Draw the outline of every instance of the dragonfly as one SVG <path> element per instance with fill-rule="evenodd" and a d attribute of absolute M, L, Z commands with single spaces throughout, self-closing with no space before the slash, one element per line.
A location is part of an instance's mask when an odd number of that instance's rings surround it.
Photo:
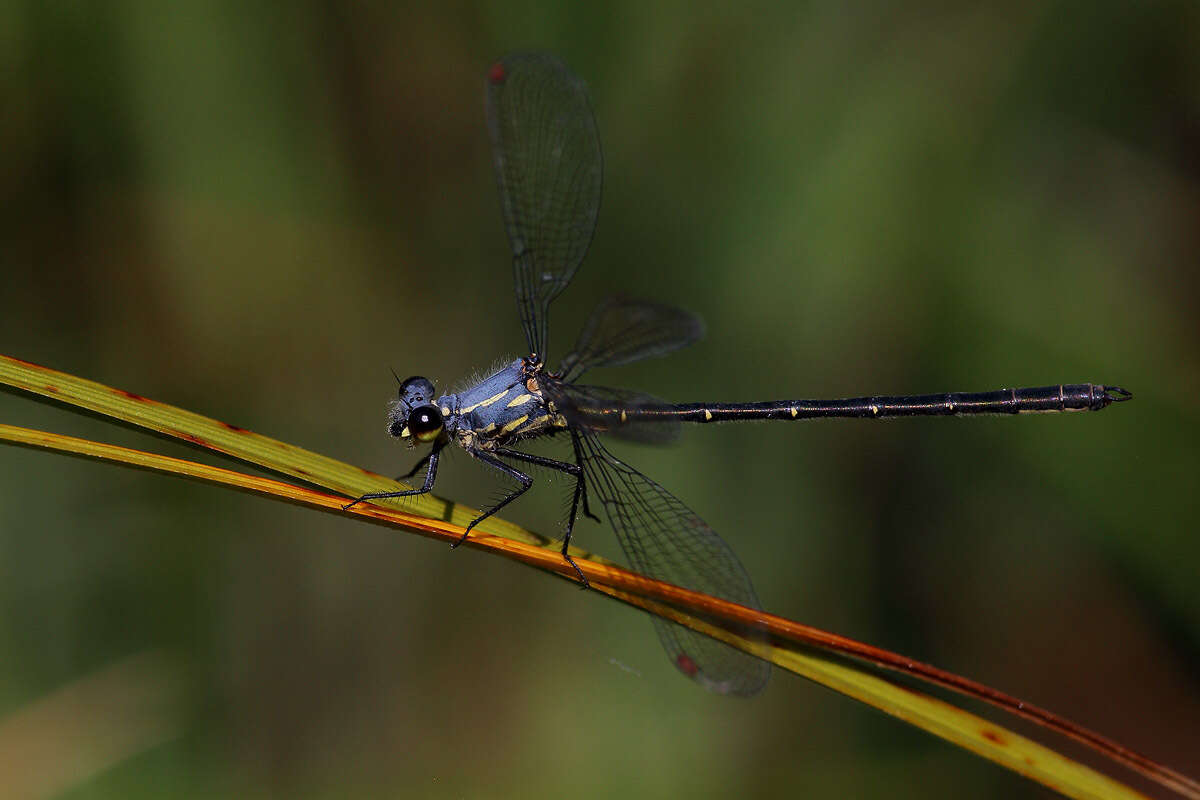
<path fill-rule="evenodd" d="M 983 392 L 782 401 L 669 403 L 640 392 L 579 383 L 588 371 L 665 355 L 701 339 L 705 326 L 696 314 L 667 304 L 617 295 L 602 302 L 585 322 L 572 350 L 549 369 L 548 311 L 553 301 L 567 288 L 590 247 L 600 208 L 603 160 L 597 126 L 585 84 L 556 57 L 545 53 L 511 53 L 490 67 L 485 78 L 486 110 L 502 215 L 511 249 L 517 307 L 529 353 L 462 391 L 438 396 L 432 381 L 418 375 L 403 380 L 388 413 L 388 432 L 411 447 L 430 446 L 403 481 L 425 468 L 424 482 L 418 488 L 366 494 L 347 505 L 424 494 L 433 490 L 443 449 L 453 444 L 517 484 L 466 526 L 458 547 L 478 524 L 522 496 L 534 484 L 528 466 L 549 468 L 573 479 L 573 492 L 560 552 L 585 588 L 589 584 L 568 550 L 579 513 L 599 522 L 588 500 L 596 497 L 631 566 L 643 575 L 757 609 L 760 605 L 748 573 L 728 544 L 700 517 L 664 487 L 609 451 L 609 439 L 660 444 L 676 439 L 684 423 L 827 418 L 881 418 L 1098 410 L 1133 396 L 1123 388 L 1099 384 L 1073 384 Z M 675 667 L 706 689 L 721 694 L 748 696 L 761 691 L 769 678 L 769 663 L 675 623 L 652 616 L 660 641 Z M 572 450 L 568 461 L 520 450 L 520 443 L 543 437 L 566 437 Z"/>

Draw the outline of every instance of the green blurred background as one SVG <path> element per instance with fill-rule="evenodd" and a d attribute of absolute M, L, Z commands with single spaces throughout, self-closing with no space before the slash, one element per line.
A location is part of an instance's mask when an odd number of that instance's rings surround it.
<path fill-rule="evenodd" d="M 1083 381 L 1122 383 L 1137 399 L 1096 415 L 729 426 L 693 430 L 673 449 L 614 447 L 703 515 L 741 555 L 768 610 L 949 668 L 1050 708 L 1190 773 L 1200 773 L 1200 604 L 1198 513 L 1200 352 L 1200 8 L 1193 2 L 800 3 L 392 4 L 181 2 L 0 2 L 0 351 L 168 402 L 387 473 L 408 469 L 412 455 L 384 434 L 392 375 L 427 374 L 443 387 L 522 349 L 483 116 L 483 75 L 490 61 L 515 48 L 554 50 L 590 84 L 606 156 L 605 196 L 592 254 L 552 313 L 553 347 L 560 356 L 593 303 L 617 289 L 680 303 L 706 318 L 709 338 L 672 358 L 593 376 L 676 400 L 734 400 L 970 390 Z M 0 450 L 0 782 L 74 797 L 675 796 L 1040 796 L 1034 785 L 822 688 L 779 673 L 762 697 L 744 702 L 710 696 L 674 674 L 645 618 L 516 565 L 405 535 L 185 482 L 14 448 Z M 195 452 L 10 394 L 0 394 L 0 420 L 177 454 Z M 438 493 L 478 507 L 500 491 L 496 478 L 460 454 L 443 463 Z M 507 517 L 550 535 L 559 529 L 568 486 L 547 476 Z M 580 545 L 616 557 L 608 529 L 587 524 Z"/>

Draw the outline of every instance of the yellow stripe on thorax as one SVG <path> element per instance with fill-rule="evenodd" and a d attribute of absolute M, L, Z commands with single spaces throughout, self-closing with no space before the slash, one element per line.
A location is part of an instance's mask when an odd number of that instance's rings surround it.
<path fill-rule="evenodd" d="M 504 391 L 468 407 L 460 409 L 460 414 L 467 414 L 477 409 L 486 407 L 498 401 L 508 394 L 509 389 L 505 389 Z"/>
<path fill-rule="evenodd" d="M 528 415 L 523 415 L 504 425 L 500 430 L 500 434 L 509 434 L 519 427 L 529 419 Z"/>

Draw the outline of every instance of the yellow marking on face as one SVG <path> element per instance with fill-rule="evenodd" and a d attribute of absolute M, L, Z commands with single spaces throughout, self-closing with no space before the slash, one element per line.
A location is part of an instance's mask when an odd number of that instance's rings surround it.
<path fill-rule="evenodd" d="M 516 397 L 507 404 L 506 408 L 513 408 L 525 404 L 533 399 L 533 395 L 529 394 L 523 394 Z"/>
<path fill-rule="evenodd" d="M 502 399 L 508 392 L 507 389 L 493 396 L 468 407 L 462 409 L 460 413 L 465 414 L 469 413 L 477 409 L 486 407 Z"/>
<path fill-rule="evenodd" d="M 411 433 L 409 427 L 405 425 L 402 429 L 400 433 L 401 438 L 411 438 Z"/>
<path fill-rule="evenodd" d="M 440 410 L 443 416 L 446 417 L 450 415 L 450 410 L 448 406 L 442 406 Z"/>
<path fill-rule="evenodd" d="M 799 415 L 799 411 L 796 407 L 792 407 L 790 410 L 792 418 L 794 419 L 795 418 Z"/>
<path fill-rule="evenodd" d="M 528 420 L 528 415 L 523 415 L 515 419 L 503 426 L 500 430 L 500 434 L 509 434 Z"/>
<path fill-rule="evenodd" d="M 877 416 L 880 412 L 880 407 L 877 405 L 871 405 L 870 408 L 871 414 Z"/>
<path fill-rule="evenodd" d="M 711 421 L 713 417 L 713 415 L 710 411 L 706 409 L 704 413 L 705 413 L 705 421 Z"/>
<path fill-rule="evenodd" d="M 620 421 L 623 423 L 627 422 L 627 414 L 625 410 L 620 411 Z"/>

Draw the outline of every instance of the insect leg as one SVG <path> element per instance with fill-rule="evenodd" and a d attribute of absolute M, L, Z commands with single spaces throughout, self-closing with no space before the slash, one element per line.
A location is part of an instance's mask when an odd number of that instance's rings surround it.
<path fill-rule="evenodd" d="M 415 463 L 414 467 L 407 472 L 401 475 L 396 477 L 396 481 L 403 481 L 409 479 L 419 471 L 421 467 L 427 463 L 429 459 L 427 456 L 421 458 Z"/>
<path fill-rule="evenodd" d="M 574 569 L 580 581 L 580 588 L 588 588 L 589 584 L 582 571 L 568 552 L 569 544 L 577 516 L 581 498 L 583 499 L 586 514 L 586 496 L 582 469 L 577 464 L 543 457 L 505 448 L 499 448 L 495 452 L 499 455 L 524 461 L 563 472 L 573 476 L 576 480 L 571 507 L 567 523 L 561 551 L 563 557 Z"/>
<path fill-rule="evenodd" d="M 491 516 L 508 504 L 526 492 L 533 485 L 533 479 L 528 475 L 506 464 L 490 452 L 472 448 L 467 448 L 468 453 L 482 462 L 503 472 L 519 482 L 520 486 L 511 492 L 494 505 L 483 512 L 469 524 L 460 539 L 451 545 L 452 549 L 457 547 L 467 540 L 470 532 L 478 523 Z"/>
<path fill-rule="evenodd" d="M 363 495 L 343 507 L 343 511 L 347 510 L 361 502 L 369 500 L 393 498 L 412 496 L 430 492 L 434 484 L 436 477 L 441 448 L 435 445 L 426 460 L 428 467 L 423 486 L 418 489 L 404 490 L 400 491 L 372 493 Z M 418 462 L 417 467 L 409 473 L 407 477 L 415 473 L 422 463 Z"/>
<path fill-rule="evenodd" d="M 584 514 L 595 522 L 600 523 L 600 518 L 591 511 L 588 504 L 588 499 L 586 489 L 584 485 L 584 477 L 582 469 L 580 469 L 578 478 L 582 497 Z M 576 431 L 572 430 L 571 435 L 573 451 L 575 455 L 576 465 L 583 464 L 582 453 L 579 437 Z"/>

